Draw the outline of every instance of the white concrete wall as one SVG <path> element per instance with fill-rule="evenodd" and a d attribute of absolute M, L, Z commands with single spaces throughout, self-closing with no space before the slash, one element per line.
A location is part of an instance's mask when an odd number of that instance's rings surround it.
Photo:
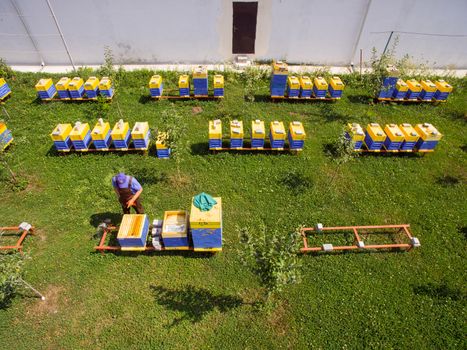
<path fill-rule="evenodd" d="M 419 34 L 399 34 L 398 54 L 411 54 L 416 60 L 427 61 L 434 67 L 454 66 L 467 69 L 467 0 L 391 0 L 259 0 L 257 26 L 255 59 L 285 59 L 290 62 L 326 65 L 348 65 L 352 61 L 358 64 L 359 48 L 364 49 L 364 58 L 369 59 L 372 47 L 382 51 L 391 31 L 423 33 Z M 110 47 L 119 63 L 134 64 L 179 63 L 213 63 L 232 60 L 232 0 L 49 0 L 52 6 L 75 65 L 90 65 L 103 63 L 104 46 Z M 0 56 L 13 65 L 40 64 L 42 59 L 46 65 L 60 65 L 69 64 L 70 60 L 49 9 L 46 0 L 0 0 Z M 25 24 L 20 19 L 14 7 L 15 4 Z"/>

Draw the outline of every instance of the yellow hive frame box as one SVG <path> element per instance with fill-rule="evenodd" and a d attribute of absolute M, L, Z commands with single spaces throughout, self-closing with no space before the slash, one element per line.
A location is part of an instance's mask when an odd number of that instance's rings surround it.
<path fill-rule="evenodd" d="M 208 71 L 207 66 L 197 66 L 192 69 L 192 74 L 193 78 L 202 79 L 207 79 L 208 75 Z"/>
<path fill-rule="evenodd" d="M 178 84 L 179 88 L 189 88 L 189 76 L 187 75 L 181 75 L 179 78 Z"/>
<path fill-rule="evenodd" d="M 439 80 L 435 82 L 436 88 L 441 92 L 448 92 L 448 93 L 452 92 L 453 89 L 452 85 L 448 84 L 446 81 L 442 80 Z"/>
<path fill-rule="evenodd" d="M 328 86 L 327 82 L 326 81 L 323 77 L 315 77 L 314 80 L 314 86 L 319 90 L 327 90 Z"/>
<path fill-rule="evenodd" d="M 332 86 L 333 90 L 343 90 L 345 86 L 340 77 L 336 76 L 335 76 L 330 79 L 330 85 Z"/>
<path fill-rule="evenodd" d="M 224 88 L 224 76 L 222 75 L 214 75 L 214 78 L 213 82 L 214 88 Z"/>
<path fill-rule="evenodd" d="M 428 123 L 423 123 L 425 124 L 416 124 L 415 129 L 422 139 L 422 140 L 427 141 L 439 141 L 442 137 L 443 136 L 433 125 Z"/>
<path fill-rule="evenodd" d="M 50 135 L 50 136 L 53 141 L 65 141 L 69 136 L 72 130 L 72 125 L 70 124 L 58 124 L 55 128 Z"/>
<path fill-rule="evenodd" d="M 401 92 L 408 91 L 408 84 L 401 79 L 398 79 L 397 83 L 396 81 L 396 90 L 401 91 Z"/>
<path fill-rule="evenodd" d="M 285 62 L 281 61 L 274 61 L 272 65 L 274 75 L 288 75 L 288 66 Z"/>
<path fill-rule="evenodd" d="M 222 137 L 222 124 L 221 120 L 217 119 L 215 120 L 209 121 L 209 139 L 221 139 Z"/>
<path fill-rule="evenodd" d="M 162 77 L 159 75 L 153 75 L 150 80 L 149 85 L 150 88 L 160 88 L 162 83 Z"/>
<path fill-rule="evenodd" d="M 94 140 L 105 140 L 106 137 L 110 130 L 110 124 L 107 122 L 105 122 L 100 118 L 94 127 L 91 133 L 91 138 Z"/>
<path fill-rule="evenodd" d="M 270 131 L 272 136 L 274 140 L 285 140 L 286 136 L 285 128 L 283 123 L 284 122 L 274 121 L 270 123 Z"/>
<path fill-rule="evenodd" d="M 111 132 L 111 138 L 114 140 L 125 140 L 125 138 L 128 132 L 129 128 L 129 123 L 122 120 L 118 120 L 120 121 L 116 123 Z"/>
<path fill-rule="evenodd" d="M 352 141 L 363 141 L 365 137 L 365 133 L 364 133 L 363 129 L 360 124 L 356 123 L 348 123 L 346 129 L 349 134 L 351 137 Z"/>
<path fill-rule="evenodd" d="M 112 83 L 109 77 L 103 77 L 100 81 L 98 86 L 100 90 L 108 90 L 112 87 Z"/>
<path fill-rule="evenodd" d="M 266 135 L 265 123 L 261 120 L 255 120 L 251 122 L 251 126 L 252 138 L 257 139 L 265 139 Z"/>
<path fill-rule="evenodd" d="M 386 137 L 387 137 L 384 131 L 378 123 L 371 123 L 367 125 L 367 132 L 373 141 L 379 142 L 380 141 L 385 141 Z"/>
<path fill-rule="evenodd" d="M 161 234 L 162 238 L 174 238 L 187 237 L 188 231 L 188 213 L 184 210 L 177 210 L 175 211 L 165 211 L 164 216 L 163 225 Z"/>
<path fill-rule="evenodd" d="M 243 123 L 242 121 L 234 120 L 230 122 L 230 137 L 234 139 L 238 139 L 243 138 L 244 134 L 243 127 Z"/>
<path fill-rule="evenodd" d="M 98 87 L 99 83 L 99 79 L 97 77 L 93 76 L 92 75 L 84 84 L 85 90 L 94 90 Z"/>
<path fill-rule="evenodd" d="M 56 89 L 61 91 L 66 90 L 68 90 L 68 86 L 71 80 L 70 78 L 66 77 L 62 77 L 56 84 Z"/>
<path fill-rule="evenodd" d="M 147 216 L 146 214 L 126 214 L 122 216 L 122 220 L 117 236 L 118 239 L 129 238 L 140 238 L 142 235 L 142 230 L 144 227 L 145 220 Z"/>
<path fill-rule="evenodd" d="M 48 78 L 43 78 L 42 80 L 41 78 L 35 86 L 36 91 L 47 91 L 53 84 L 53 83 L 52 79 Z"/>
<path fill-rule="evenodd" d="M 436 90 L 436 85 L 429 80 L 422 80 L 421 83 L 422 89 L 428 92 L 435 92 Z"/>
<path fill-rule="evenodd" d="M 294 121 L 289 123 L 289 129 L 291 136 L 293 140 L 305 140 L 306 138 L 306 134 L 302 123 L 298 121 Z"/>
<path fill-rule="evenodd" d="M 78 90 L 83 86 L 84 82 L 82 78 L 78 77 L 74 77 L 71 81 L 68 86 L 68 89 L 71 90 L 77 91 Z"/>
<path fill-rule="evenodd" d="M 134 139 L 143 139 L 146 137 L 149 130 L 149 126 L 148 122 L 136 122 L 131 132 L 131 137 Z"/>
<path fill-rule="evenodd" d="M 71 140 L 76 141 L 80 141 L 84 140 L 87 134 L 90 130 L 89 124 L 87 123 L 76 122 L 74 126 L 69 135 Z"/>
<path fill-rule="evenodd" d="M 404 135 L 404 137 L 405 141 L 410 142 L 417 142 L 420 137 L 420 136 L 417 132 L 412 126 L 413 125 L 406 123 L 404 123 L 399 125 L 400 130 L 401 130 Z"/>
<path fill-rule="evenodd" d="M 289 76 L 287 80 L 287 85 L 292 89 L 297 89 L 297 91 L 300 87 L 300 83 L 299 79 L 295 76 Z"/>
<path fill-rule="evenodd" d="M 422 90 L 422 86 L 421 85 L 417 80 L 413 79 L 410 79 L 406 81 L 406 85 L 407 84 L 409 89 L 413 92 L 420 92 Z"/>
<path fill-rule="evenodd" d="M 402 131 L 397 125 L 398 124 L 386 124 L 384 130 L 389 139 L 393 142 L 400 142 L 404 141 L 404 135 Z"/>
<path fill-rule="evenodd" d="M 300 86 L 303 90 L 311 90 L 313 86 L 313 84 L 311 78 L 307 76 L 300 76 L 299 80 Z"/>
<path fill-rule="evenodd" d="M 208 211 L 202 211 L 196 207 L 193 203 L 194 198 L 193 196 L 190 214 L 190 227 L 193 229 L 204 229 L 202 228 L 211 229 L 216 229 L 222 227 L 222 202 L 221 197 L 213 197 L 217 203 Z"/>
<path fill-rule="evenodd" d="M 168 133 L 166 132 L 158 132 L 157 138 L 156 141 L 156 149 L 167 149 L 168 147 L 166 143 L 166 142 L 168 138 Z"/>

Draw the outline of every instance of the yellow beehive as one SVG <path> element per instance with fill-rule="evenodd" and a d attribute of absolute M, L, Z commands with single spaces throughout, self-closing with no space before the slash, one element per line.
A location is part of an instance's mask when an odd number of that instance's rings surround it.
<path fill-rule="evenodd" d="M 144 232 L 143 229 L 147 214 L 125 214 L 122 218 L 122 222 L 121 222 L 117 236 L 117 239 L 130 238 L 136 238 L 141 237 Z"/>
<path fill-rule="evenodd" d="M 167 132 L 158 132 L 157 138 L 156 141 L 156 148 L 159 149 L 168 149 L 167 141 L 169 136 Z"/>
<path fill-rule="evenodd" d="M 420 137 L 416 130 L 411 126 L 413 125 L 406 123 L 404 123 L 399 125 L 399 129 L 400 129 L 404 136 L 404 140 L 407 142 L 414 142 L 418 141 L 419 137 Z"/>
<path fill-rule="evenodd" d="M 94 90 L 98 87 L 99 83 L 99 79 L 96 77 L 92 76 L 86 81 L 84 85 L 86 91 L 87 90 Z"/>
<path fill-rule="evenodd" d="M 69 81 L 68 89 L 71 90 L 77 91 L 80 90 L 84 83 L 83 79 L 79 77 L 74 77 L 71 81 L 70 83 Z"/>
<path fill-rule="evenodd" d="M 251 122 L 251 126 L 252 138 L 255 139 L 265 139 L 266 136 L 265 131 L 265 126 L 264 121 L 259 120 L 255 120 Z"/>
<path fill-rule="evenodd" d="M 100 81 L 98 86 L 100 90 L 108 90 L 112 87 L 112 83 L 109 77 L 103 77 Z"/>
<path fill-rule="evenodd" d="M 38 83 L 35 85 L 36 91 L 48 91 L 53 84 L 53 83 L 52 79 L 48 78 L 43 78 L 45 79 L 40 79 Z"/>
<path fill-rule="evenodd" d="M 310 77 L 306 76 L 300 76 L 299 80 L 301 89 L 306 90 L 311 90 L 313 86 L 313 84 Z"/>
<path fill-rule="evenodd" d="M 318 90 L 327 90 L 328 86 L 327 82 L 326 81 L 323 77 L 315 77 L 314 80 L 314 87 Z"/>
<path fill-rule="evenodd" d="M 288 67 L 286 63 L 282 61 L 276 61 L 272 63 L 273 70 L 273 74 L 276 75 L 288 75 Z"/>
<path fill-rule="evenodd" d="M 65 141 L 69 137 L 72 130 L 72 125 L 70 124 L 58 124 L 55 128 L 50 135 L 51 139 L 54 141 Z"/>
<path fill-rule="evenodd" d="M 402 131 L 400 129 L 396 124 L 386 124 L 384 130 L 386 134 L 392 142 L 401 142 L 404 140 L 404 136 Z"/>
<path fill-rule="evenodd" d="M 105 140 L 108 134 L 110 129 L 110 125 L 108 122 L 104 122 L 100 117 L 98 121 L 92 130 L 91 134 L 91 138 L 94 140 Z"/>
<path fill-rule="evenodd" d="M 68 90 L 68 86 L 71 80 L 71 79 L 67 77 L 63 77 L 57 82 L 56 87 L 56 89 L 61 91 L 66 90 Z"/>
<path fill-rule="evenodd" d="M 423 123 L 425 124 L 417 124 L 415 127 L 416 132 L 419 134 L 423 141 L 439 141 L 442 137 L 442 135 L 432 124 L 428 123 Z"/>
<path fill-rule="evenodd" d="M 230 135 L 231 139 L 242 139 L 244 135 L 243 128 L 243 123 L 242 121 L 234 120 L 230 122 Z"/>
<path fill-rule="evenodd" d="M 292 89 L 296 90 L 300 89 L 300 83 L 299 79 L 295 76 L 289 76 L 287 82 L 288 85 L 290 89 Z"/>
<path fill-rule="evenodd" d="M 356 142 L 361 141 L 363 141 L 365 137 L 365 133 L 364 133 L 363 129 L 360 124 L 356 123 L 348 123 L 347 126 L 346 130 L 349 135 L 350 136 L 352 141 Z"/>
<path fill-rule="evenodd" d="M 179 77 L 179 81 L 178 84 L 179 88 L 189 88 L 189 76 L 187 75 L 182 75 Z"/>
<path fill-rule="evenodd" d="M 136 122 L 131 132 L 131 135 L 132 139 L 145 139 L 149 130 L 149 126 L 148 122 Z"/>
<path fill-rule="evenodd" d="M 285 140 L 286 136 L 285 128 L 283 122 L 275 121 L 274 121 L 270 123 L 270 132 L 274 140 Z"/>
<path fill-rule="evenodd" d="M 435 82 L 436 88 L 441 92 L 448 92 L 448 93 L 452 92 L 453 88 L 452 86 L 445 81 L 443 80 L 439 80 Z"/>
<path fill-rule="evenodd" d="M 6 84 L 6 82 L 4 78 L 0 78 L 0 86 L 4 86 L 2 85 Z"/>
<path fill-rule="evenodd" d="M 410 79 L 406 81 L 406 83 L 408 87 L 412 92 L 419 92 L 422 90 L 422 86 L 421 85 L 417 80 L 414 79 Z"/>
<path fill-rule="evenodd" d="M 6 124 L 0 121 L 0 135 L 7 130 L 7 128 Z"/>
<path fill-rule="evenodd" d="M 191 229 L 216 229 L 222 227 L 222 202 L 221 197 L 212 197 L 217 202 L 210 210 L 206 211 L 202 211 L 194 205 L 193 199 L 192 202 L 189 220 Z"/>
<path fill-rule="evenodd" d="M 330 79 L 330 85 L 331 85 L 333 90 L 343 90 L 345 86 L 340 77 L 335 76 Z"/>
<path fill-rule="evenodd" d="M 381 127 L 378 123 L 371 123 L 367 125 L 367 132 L 372 140 L 375 142 L 380 142 L 385 141 L 386 137 L 386 135 Z"/>
<path fill-rule="evenodd" d="M 436 85 L 429 80 L 422 80 L 421 83 L 422 89 L 426 91 L 427 92 L 435 92 L 436 90 Z"/>
<path fill-rule="evenodd" d="M 396 84 L 396 90 L 400 91 L 401 92 L 408 91 L 408 84 L 401 79 L 398 79 L 397 83 Z"/>
<path fill-rule="evenodd" d="M 214 82 L 214 88 L 224 88 L 224 79 L 223 75 L 214 75 L 214 79 L 213 84 Z"/>
<path fill-rule="evenodd" d="M 76 122 L 73 128 L 70 133 L 70 139 L 73 141 L 80 141 L 84 140 L 86 136 L 89 132 L 90 128 L 88 123 L 82 123 L 78 121 L 79 122 Z"/>
<path fill-rule="evenodd" d="M 149 85 L 150 88 L 160 88 L 162 84 L 162 77 L 159 75 L 153 75 L 150 80 Z"/>
<path fill-rule="evenodd" d="M 194 79 L 199 79 L 197 78 L 206 79 L 208 76 L 208 71 L 206 66 L 198 66 L 193 68 L 192 73 Z"/>
<path fill-rule="evenodd" d="M 306 134 L 302 123 L 298 121 L 294 121 L 289 123 L 289 131 L 293 140 L 305 140 L 306 136 Z"/>
<path fill-rule="evenodd" d="M 119 120 L 119 122 L 117 122 L 112 130 L 111 134 L 111 138 L 114 140 L 125 140 L 125 138 L 129 130 L 129 123 L 122 120 Z"/>
<path fill-rule="evenodd" d="M 221 139 L 222 137 L 222 124 L 221 120 L 218 119 L 216 120 L 209 121 L 209 139 Z"/>

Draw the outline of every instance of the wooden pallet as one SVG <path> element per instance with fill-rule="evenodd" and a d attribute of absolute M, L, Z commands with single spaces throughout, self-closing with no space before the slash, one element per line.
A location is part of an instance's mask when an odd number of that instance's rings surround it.
<path fill-rule="evenodd" d="M 422 104 L 424 103 L 437 105 L 437 104 L 446 102 L 447 100 L 430 100 L 412 99 L 410 100 L 404 99 L 384 98 L 374 98 L 375 102 L 380 103 L 393 102 L 395 103 L 408 104 L 412 103 L 417 104 Z"/>
<path fill-rule="evenodd" d="M 308 97 L 296 97 L 278 96 L 270 96 L 271 100 L 275 101 L 277 100 L 296 101 L 330 101 L 335 102 L 341 99 L 341 97 L 337 98 L 325 97 L 326 98 Z"/>
<path fill-rule="evenodd" d="M 163 95 L 159 96 L 149 96 L 152 100 L 173 99 L 185 100 L 194 99 L 215 100 L 219 100 L 224 98 L 224 96 L 214 96 L 213 94 L 213 90 L 208 90 L 208 95 L 193 95 L 195 94 L 191 92 L 189 96 L 183 96 L 172 94 L 169 93 L 173 93 L 178 93 L 179 89 L 164 89 L 163 91 Z M 169 94 L 164 95 L 164 93 L 168 93 Z"/>

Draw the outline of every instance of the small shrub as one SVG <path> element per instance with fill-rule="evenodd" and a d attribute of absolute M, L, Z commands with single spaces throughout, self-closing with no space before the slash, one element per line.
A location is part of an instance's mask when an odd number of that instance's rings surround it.
<path fill-rule="evenodd" d="M 18 254 L 0 254 L 0 308 L 7 306 L 13 297 L 18 286 L 22 284 L 21 276 L 25 258 Z"/>
<path fill-rule="evenodd" d="M 0 58 L 0 77 L 2 77 L 8 79 L 12 78 L 14 75 L 14 73 L 10 66 L 6 63 L 4 59 Z"/>

